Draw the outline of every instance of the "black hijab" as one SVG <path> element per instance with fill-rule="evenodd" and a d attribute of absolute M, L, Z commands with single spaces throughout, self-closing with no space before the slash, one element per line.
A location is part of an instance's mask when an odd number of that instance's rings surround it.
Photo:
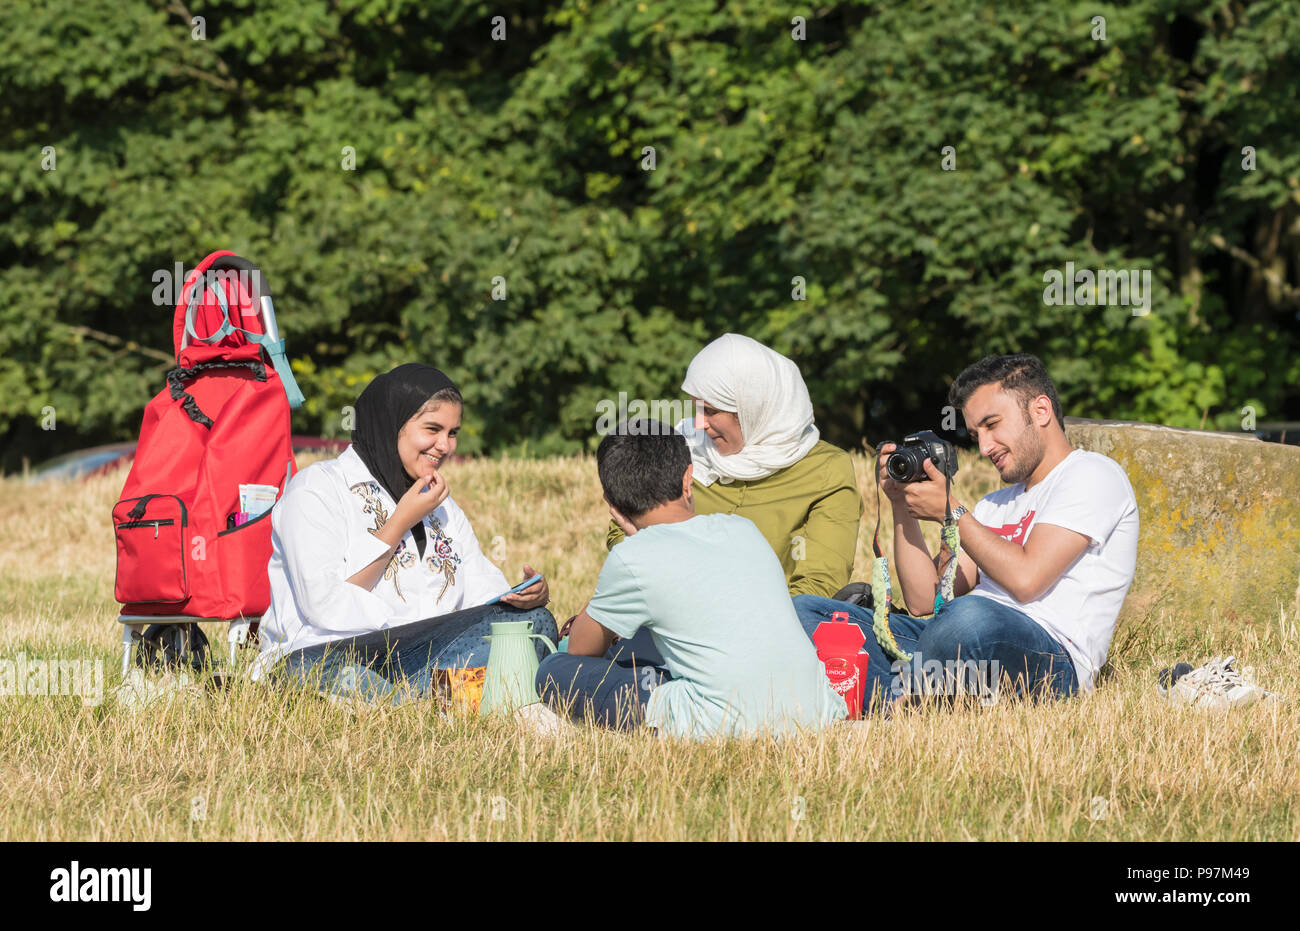
<path fill-rule="evenodd" d="M 353 447 L 372 475 L 388 492 L 396 503 L 413 484 L 414 478 L 407 476 L 397 451 L 397 438 L 403 426 L 441 389 L 457 387 L 443 372 L 430 366 L 417 363 L 407 363 L 374 378 L 362 392 L 356 403 L 356 424 L 352 434 Z M 426 536 L 422 520 L 411 528 L 421 558 L 425 548 Z"/>

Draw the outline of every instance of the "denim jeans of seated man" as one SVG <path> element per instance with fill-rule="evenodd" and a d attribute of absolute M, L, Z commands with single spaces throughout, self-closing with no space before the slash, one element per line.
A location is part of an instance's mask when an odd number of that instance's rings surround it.
<path fill-rule="evenodd" d="M 325 694 L 396 703 L 431 695 L 436 671 L 487 666 L 489 657 L 491 623 L 509 621 L 533 621 L 533 631 L 555 641 L 558 633 L 554 617 L 543 607 L 526 611 L 501 603 L 470 608 L 382 630 L 308 647 L 287 655 L 277 675 L 285 680 L 311 686 Z M 540 661 L 548 650 L 540 640 L 533 641 Z"/>
<path fill-rule="evenodd" d="M 672 678 L 647 629 L 642 627 L 633 637 L 615 644 L 600 658 L 558 652 L 542 660 L 534 684 L 542 700 L 557 712 L 566 713 L 574 721 L 585 721 L 620 730 L 629 730 L 643 724 L 647 704 L 655 688 Z"/>
<path fill-rule="evenodd" d="M 648 628 L 642 626 L 632 637 L 614 644 L 607 650 L 605 657 L 619 665 L 627 667 L 634 665 L 641 667 L 651 666 L 666 669 L 666 663 L 655 644 Z"/>
<path fill-rule="evenodd" d="M 1065 697 L 1079 690 L 1074 667 L 1065 648 L 1042 627 L 1024 613 L 981 596 L 968 594 L 942 605 L 929 620 L 898 612 L 890 612 L 889 626 L 900 648 L 913 656 L 910 664 L 888 659 L 873 633 L 873 613 L 864 607 L 819 596 L 799 595 L 792 600 L 801 623 L 810 639 L 820 623 L 831 620 L 833 612 L 844 611 L 866 636 L 863 648 L 869 655 L 864 707 L 879 707 L 904 695 L 972 693 L 991 701 L 1009 681 L 1016 696 Z"/>

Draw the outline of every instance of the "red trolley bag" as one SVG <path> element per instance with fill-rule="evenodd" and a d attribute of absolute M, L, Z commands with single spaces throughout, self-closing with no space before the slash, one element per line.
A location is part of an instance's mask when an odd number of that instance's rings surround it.
<path fill-rule="evenodd" d="M 290 440 L 290 409 L 303 403 L 276 328 L 269 287 L 257 266 L 227 250 L 209 254 L 187 277 L 175 309 L 173 339 L 178 366 L 167 374 L 167 386 L 145 408 L 136 455 L 113 515 L 117 554 L 115 597 L 123 606 L 124 641 L 123 674 L 130 660 L 132 630 L 151 620 L 175 625 L 198 619 L 242 621 L 239 638 L 232 623 L 231 647 L 268 608 L 270 599 L 267 567 L 271 554 L 271 508 L 237 525 L 241 484 L 275 486 L 277 501 L 296 468 Z"/>

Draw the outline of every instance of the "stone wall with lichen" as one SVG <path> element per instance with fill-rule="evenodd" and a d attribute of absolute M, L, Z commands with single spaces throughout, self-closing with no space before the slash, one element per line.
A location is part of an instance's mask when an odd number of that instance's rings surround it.
<path fill-rule="evenodd" d="M 1169 609 L 1190 617 L 1217 615 L 1260 623 L 1275 620 L 1282 609 L 1290 613 L 1300 607 L 1300 448 L 1261 441 L 1252 436 L 1177 429 L 1148 424 L 1067 418 L 1066 431 L 1073 446 L 1105 454 L 1124 466 L 1138 501 L 1141 525 L 1137 571 L 1121 616 L 1122 621 Z"/>

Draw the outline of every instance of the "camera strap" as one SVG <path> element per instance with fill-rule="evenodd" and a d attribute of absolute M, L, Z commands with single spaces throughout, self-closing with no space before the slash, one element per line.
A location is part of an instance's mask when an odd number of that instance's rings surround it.
<path fill-rule="evenodd" d="M 872 590 L 874 606 L 872 630 L 877 641 L 889 659 L 910 662 L 912 656 L 901 649 L 893 635 L 889 625 L 889 617 L 892 606 L 892 588 L 887 558 L 883 555 L 879 541 L 879 534 L 881 519 L 880 485 L 879 476 L 880 452 L 877 448 L 874 476 L 876 488 L 877 520 L 873 538 L 873 548 L 874 556 L 872 576 Z"/>
<path fill-rule="evenodd" d="M 936 612 L 942 604 L 952 601 L 954 597 L 954 588 L 960 550 L 960 537 L 957 523 L 953 518 L 950 505 L 951 477 L 945 468 L 945 520 L 941 530 L 941 538 L 950 555 L 949 559 L 940 575 L 939 583 L 934 606 Z"/>
<path fill-rule="evenodd" d="M 873 555 L 872 590 L 874 604 L 873 633 L 882 649 L 890 659 L 910 662 L 913 656 L 901 649 L 889 628 L 889 615 L 892 608 L 892 587 L 887 557 L 883 554 L 879 541 L 879 534 L 882 514 L 881 510 L 879 472 L 880 454 L 877 450 L 875 472 L 877 519 L 873 539 Z M 951 477 L 945 468 L 945 520 L 940 534 L 951 555 L 941 574 L 935 600 L 935 611 L 941 605 L 953 599 L 955 579 L 960 551 L 960 538 L 957 522 L 953 519 L 950 504 Z"/>

